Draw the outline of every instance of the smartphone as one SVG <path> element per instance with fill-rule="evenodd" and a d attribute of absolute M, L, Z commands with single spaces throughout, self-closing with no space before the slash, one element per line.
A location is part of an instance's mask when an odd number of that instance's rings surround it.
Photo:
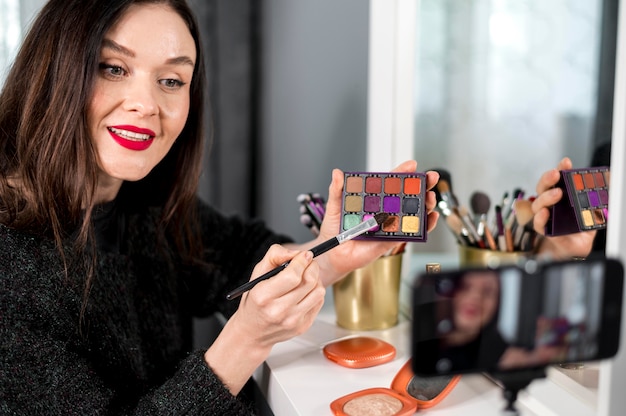
<path fill-rule="evenodd" d="M 620 339 L 623 282 L 623 265 L 616 259 L 599 258 L 582 261 L 567 261 L 540 264 L 532 261 L 525 265 L 496 268 L 471 268 L 433 274 L 421 274 L 415 279 L 412 289 L 412 368 L 415 374 L 425 376 L 482 372 L 493 372 L 544 367 L 550 364 L 601 360 L 613 357 L 618 351 Z"/>

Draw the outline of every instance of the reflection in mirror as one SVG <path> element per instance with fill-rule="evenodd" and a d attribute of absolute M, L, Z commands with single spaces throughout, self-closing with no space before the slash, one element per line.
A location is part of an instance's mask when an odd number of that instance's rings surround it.
<path fill-rule="evenodd" d="M 416 15 L 414 89 L 414 155 L 424 168 L 444 167 L 451 172 L 459 202 L 467 205 L 474 191 L 486 192 L 495 206 L 504 192 L 519 187 L 532 194 L 541 173 L 554 167 L 562 157 L 569 156 L 576 167 L 599 166 L 591 164 L 594 147 L 610 140 L 617 13 L 610 13 L 610 8 L 616 8 L 614 0 L 591 0 L 580 2 L 562 2 L 530 0 L 524 2 L 487 0 L 465 1 L 421 0 Z M 454 251 L 455 245 L 450 233 L 435 230 L 427 244 L 431 251 Z"/>
<path fill-rule="evenodd" d="M 413 294 L 413 363 L 415 374 L 453 374 L 471 372 L 488 372 L 540 367 L 555 363 L 606 359 L 615 355 L 619 344 L 623 278 L 622 263 L 607 258 L 580 262 L 548 263 L 531 272 L 521 267 L 509 266 L 498 269 L 468 269 L 434 275 L 422 275 L 416 281 Z"/>

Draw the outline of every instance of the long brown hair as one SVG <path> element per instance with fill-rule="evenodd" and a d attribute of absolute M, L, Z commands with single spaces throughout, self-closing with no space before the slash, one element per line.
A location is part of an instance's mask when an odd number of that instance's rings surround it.
<path fill-rule="evenodd" d="M 10 227 L 53 238 L 62 254 L 64 243 L 70 235 L 76 233 L 75 246 L 82 249 L 94 238 L 90 221 L 98 175 L 97 154 L 88 132 L 86 114 L 99 61 L 99 52 L 105 34 L 131 4 L 156 3 L 168 5 L 180 15 L 186 23 L 195 42 L 197 57 L 190 89 L 190 108 L 186 125 L 167 156 L 142 180 L 124 184 L 117 198 L 144 204 L 157 204 L 163 207 L 163 229 L 173 230 L 175 244 L 184 257 L 192 257 L 201 251 L 200 237 L 194 233 L 194 200 L 201 168 L 204 135 L 203 122 L 205 70 L 197 22 L 185 0 L 50 0 L 41 10 L 25 38 L 7 77 L 0 98 L 0 222 Z M 86 285 L 86 294 L 90 283 L 90 277 Z"/>

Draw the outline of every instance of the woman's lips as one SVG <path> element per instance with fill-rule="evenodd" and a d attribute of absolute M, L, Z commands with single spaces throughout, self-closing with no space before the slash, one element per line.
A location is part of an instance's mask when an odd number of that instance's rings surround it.
<path fill-rule="evenodd" d="M 463 316 L 470 318 L 474 318 L 478 316 L 479 316 L 480 312 L 478 308 L 471 306 L 464 306 L 466 307 L 462 307 L 460 311 Z"/>
<path fill-rule="evenodd" d="M 121 146 L 130 150 L 140 151 L 149 148 L 153 141 L 155 136 L 153 131 L 132 126 L 115 126 L 108 128 L 109 133 L 116 142 Z"/>

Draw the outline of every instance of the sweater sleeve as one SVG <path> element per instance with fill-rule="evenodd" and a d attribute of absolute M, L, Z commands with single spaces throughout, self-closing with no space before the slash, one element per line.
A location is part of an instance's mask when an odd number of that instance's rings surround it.
<path fill-rule="evenodd" d="M 54 247 L 43 248 L 26 237 L 13 235 L 0 225 L 0 239 L 2 246 L 0 257 L 0 414 L 7 415 L 210 415 L 249 415 L 254 413 L 245 401 L 233 396 L 205 363 L 201 351 L 193 352 L 182 358 L 172 370 L 150 378 L 144 376 L 151 363 L 138 364 L 136 372 L 115 376 L 120 371 L 130 371 L 128 366 L 120 366 L 119 359 L 145 360 L 146 355 L 122 356 L 109 354 L 102 342 L 93 342 L 100 337 L 114 341 L 114 345 L 125 344 L 125 353 L 134 354 L 133 338 L 127 339 L 118 327 L 111 327 L 111 332 L 94 334 L 94 328 L 86 328 L 83 334 L 77 327 L 81 296 L 75 297 L 75 290 L 68 290 L 69 283 L 60 268 Z"/>
<path fill-rule="evenodd" d="M 201 351 L 195 352 L 181 362 L 177 372 L 157 388 L 141 397 L 135 405 L 133 400 L 125 400 L 104 384 L 83 358 L 70 351 L 67 345 L 32 332 L 11 330 L 8 334 L 3 324 L 1 334 L 3 338 L 0 390 L 3 398 L 0 402 L 0 415 L 15 415 L 105 415 L 250 415 L 254 413 L 247 403 L 232 396 L 203 360 Z"/>

